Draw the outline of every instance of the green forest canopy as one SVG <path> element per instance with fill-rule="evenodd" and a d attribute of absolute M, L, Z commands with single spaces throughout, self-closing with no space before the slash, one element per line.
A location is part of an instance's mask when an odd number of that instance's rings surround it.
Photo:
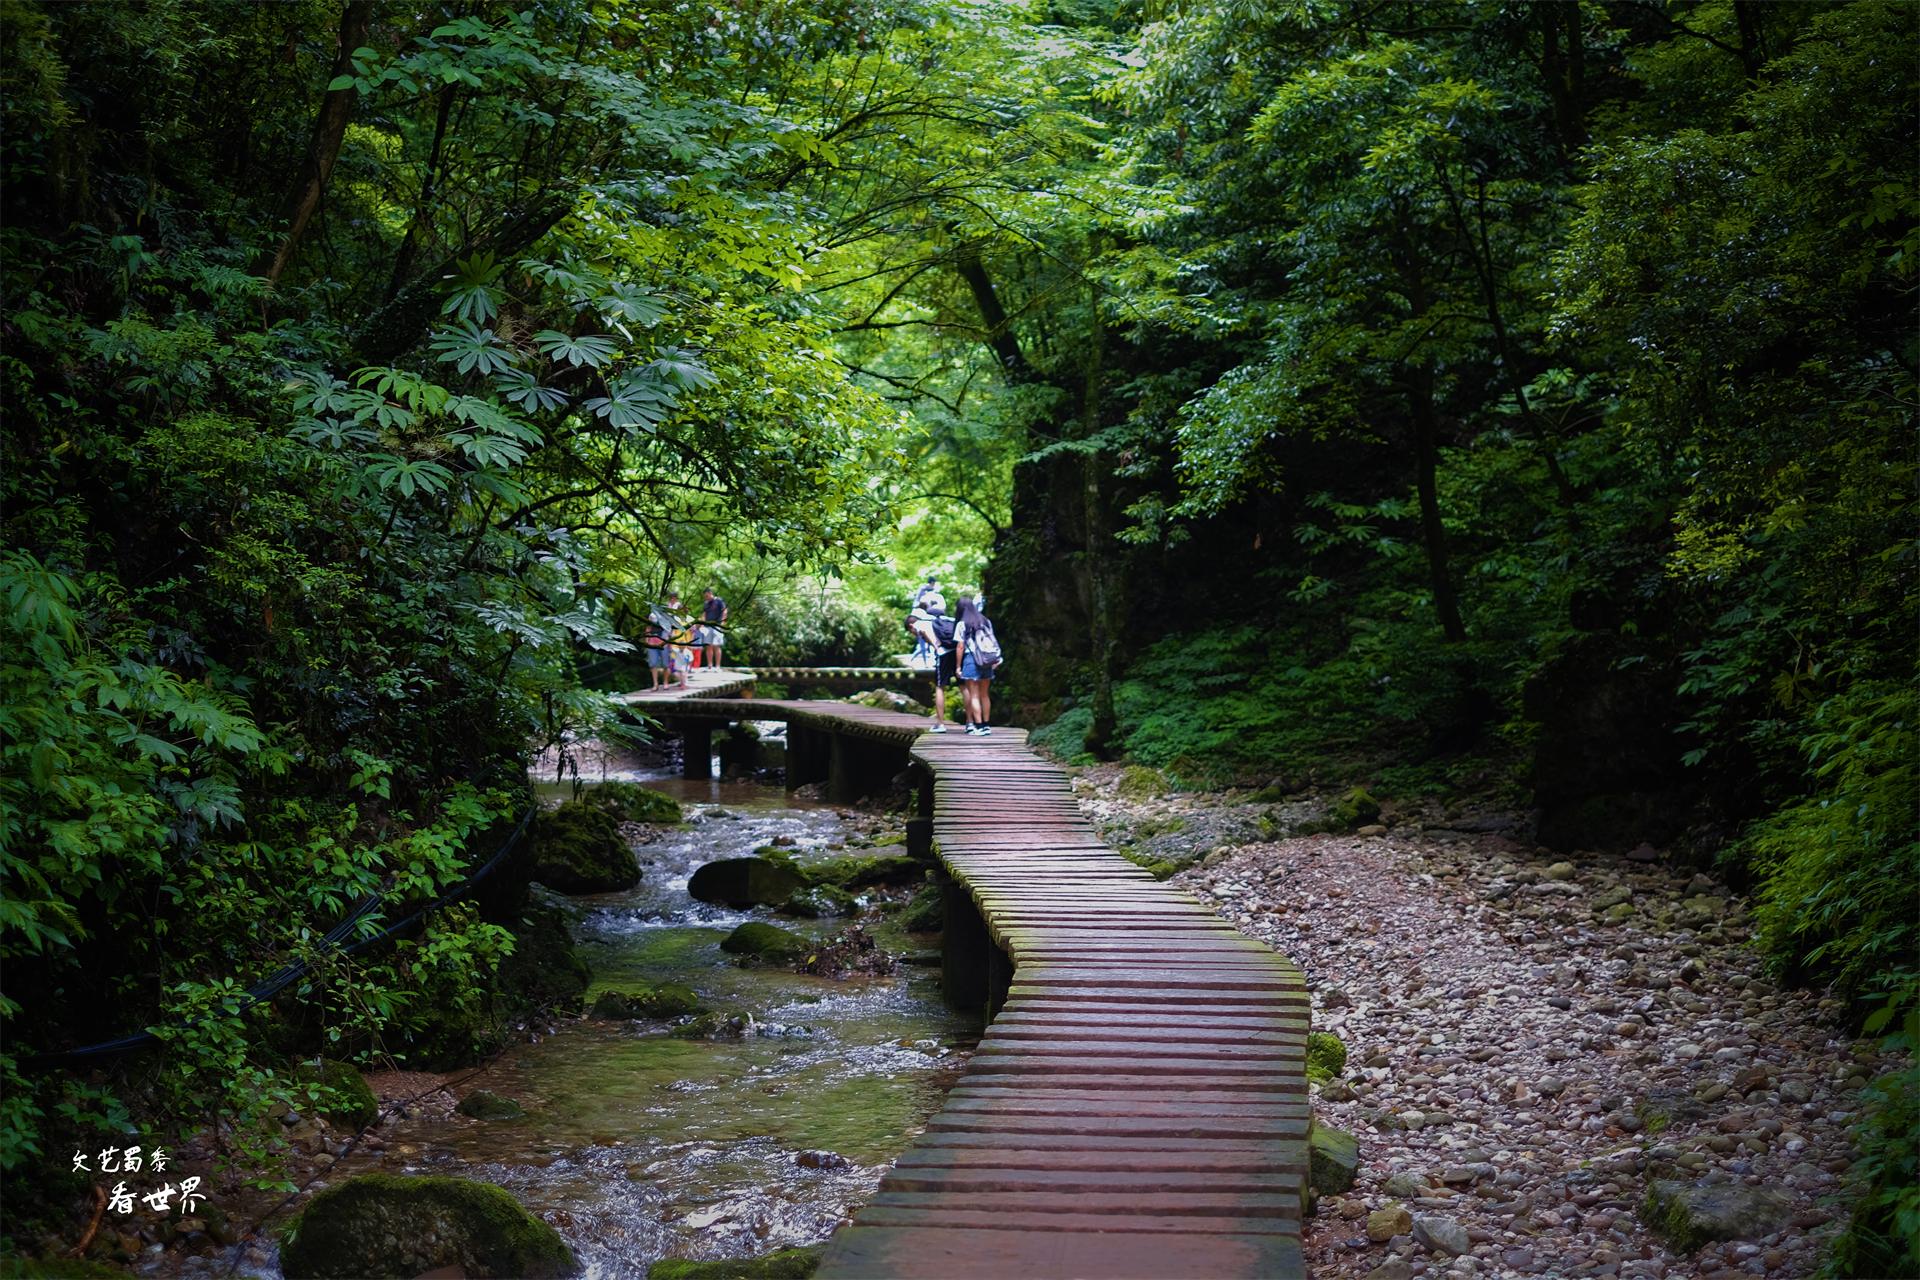
<path fill-rule="evenodd" d="M 582 666 L 628 650 L 649 601 L 715 581 L 738 605 L 737 653 L 778 660 L 875 659 L 895 646 L 903 593 L 923 570 L 986 588 L 1012 652 L 1007 692 L 1064 754 L 1129 755 L 1193 784 L 1364 778 L 1393 792 L 1476 789 L 1540 811 L 1542 838 L 1577 849 L 1653 838 L 1720 863 L 1757 894 L 1765 944 L 1791 978 L 1836 983 L 1875 1032 L 1901 1027 L 1915 996 L 1915 29 L 1913 5 L 1696 0 L 917 3 L 378 5 L 370 3 L 72 5 L 3 0 L 4 465 L 0 465 L 0 963 L 5 966 L 0 1153 L 35 1160 L 53 1124 L 119 1124 L 123 1106 L 256 1117 L 286 1092 L 289 1051 L 446 1053 L 447 1015 L 515 945 L 509 927 L 463 906 L 396 950 L 330 957 L 317 934 L 372 894 L 371 931 L 458 883 L 522 806 L 528 752 L 611 721 Z M 155 1024 L 166 1051 L 101 1079 L 20 1070 L 24 1058 Z M 277 1004 L 242 1007 L 246 982 L 296 958 L 316 969 Z M 1876 1229 L 1920 1234 L 1912 1193 L 1888 1192 Z"/>

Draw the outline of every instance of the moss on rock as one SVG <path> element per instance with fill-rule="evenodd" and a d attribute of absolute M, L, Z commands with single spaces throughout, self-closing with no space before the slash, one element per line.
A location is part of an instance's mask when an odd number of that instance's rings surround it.
<path fill-rule="evenodd" d="M 742 909 L 755 906 L 780 904 L 807 885 L 804 878 L 785 857 L 752 856 L 717 860 L 700 866 L 689 879 L 688 892 L 696 900 Z"/>
<path fill-rule="evenodd" d="M 698 996 L 691 988 L 675 983 L 657 983 L 640 987 L 603 991 L 594 1001 L 592 1012 L 595 1017 L 614 1019 L 667 1018 L 702 1012 Z"/>
<path fill-rule="evenodd" d="M 1119 796 L 1130 799 L 1148 799 L 1164 794 L 1168 788 L 1164 777 L 1157 769 L 1142 765 L 1132 765 L 1123 770 L 1117 785 Z"/>
<path fill-rule="evenodd" d="M 868 856 L 845 857 L 807 863 L 792 863 L 792 867 L 809 885 L 831 887 L 848 891 L 874 886 L 911 884 L 922 880 L 926 865 L 905 854 L 882 854 Z"/>
<path fill-rule="evenodd" d="M 320 1086 L 320 1096 L 314 1100 L 313 1111 L 333 1124 L 358 1129 L 372 1123 L 378 1115 L 378 1100 L 358 1070 L 344 1062 L 322 1059 L 316 1062 L 302 1063 L 295 1075 L 302 1082 Z"/>
<path fill-rule="evenodd" d="M 630 782 L 616 781 L 588 786 L 579 799 L 602 809 L 619 821 L 646 823 L 678 823 L 684 820 L 681 805 L 671 797 Z"/>
<path fill-rule="evenodd" d="M 1306 1071 L 1309 1080 L 1314 1083 L 1325 1083 L 1339 1076 L 1344 1070 L 1348 1055 L 1346 1047 L 1338 1037 L 1330 1033 L 1312 1031 L 1308 1038 L 1306 1058 Z"/>
<path fill-rule="evenodd" d="M 503 1097 L 488 1090 L 476 1090 L 462 1099 L 455 1109 L 460 1114 L 479 1120 L 503 1120 L 519 1118 L 525 1114 L 524 1108 L 516 1101 Z"/>
<path fill-rule="evenodd" d="M 647 1280 L 805 1280 L 813 1275 L 823 1254 L 820 1245 L 782 1250 L 756 1258 L 699 1261 L 686 1259 L 664 1259 L 651 1265 L 647 1273 Z"/>
<path fill-rule="evenodd" d="M 724 952 L 742 957 L 743 961 L 759 961 L 777 963 L 790 963 L 804 958 L 814 950 L 814 944 L 806 938 L 792 932 L 764 922 L 747 922 L 738 927 L 719 944 Z"/>
<path fill-rule="evenodd" d="M 456 1267 L 468 1277 L 560 1277 L 576 1273 L 579 1265 L 559 1235 L 498 1186 L 456 1178 L 367 1174 L 351 1179 L 316 1196 L 290 1230 L 282 1246 L 281 1265 L 287 1280 L 402 1279 L 440 1268 Z"/>
<path fill-rule="evenodd" d="M 919 933 L 931 933 L 943 931 L 945 918 L 943 895 L 939 886 L 928 882 L 918 890 L 908 904 L 900 919 L 901 927 L 910 932 Z"/>
<path fill-rule="evenodd" d="M 1316 1124 L 1311 1126 L 1309 1134 L 1309 1180 L 1312 1190 L 1319 1195 L 1343 1193 L 1352 1187 L 1358 1174 L 1357 1138 L 1345 1132 Z"/>
<path fill-rule="evenodd" d="M 854 915 L 860 909 L 854 896 L 843 889 L 830 885 L 814 885 L 795 892 L 778 909 L 784 914 L 808 918 L 816 918 Z"/>
<path fill-rule="evenodd" d="M 534 879 L 562 893 L 577 894 L 608 892 L 631 888 L 639 882 L 641 874 L 637 859 L 618 831 L 618 820 L 602 805 L 587 801 L 570 801 L 540 816 L 535 833 Z"/>

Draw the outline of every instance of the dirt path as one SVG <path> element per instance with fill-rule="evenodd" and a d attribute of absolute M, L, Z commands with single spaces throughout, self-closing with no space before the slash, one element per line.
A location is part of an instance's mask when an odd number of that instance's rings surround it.
<path fill-rule="evenodd" d="M 1359 1138 L 1359 1176 L 1348 1194 L 1325 1198 L 1306 1235 L 1316 1277 L 1810 1275 L 1843 1204 L 1849 1125 L 1860 1089 L 1880 1064 L 1856 1051 L 1817 992 L 1778 991 L 1765 981 L 1740 904 L 1710 879 L 1660 863 L 1587 855 L 1566 863 L 1508 835 L 1444 828 L 1439 814 L 1361 835 L 1324 835 L 1220 846 L 1174 880 L 1303 966 L 1315 990 L 1314 1028 L 1338 1034 L 1351 1051 L 1344 1078 L 1319 1090 L 1319 1120 Z M 1248 806 L 1201 797 L 1122 800 L 1112 768 L 1081 773 L 1082 805 L 1117 828 L 1180 819 L 1196 844 L 1249 827 Z M 1646 1228 L 1639 1205 L 1655 1179 L 1727 1204 L 1748 1218 L 1742 1238 L 1680 1251 Z M 1501 818 L 1455 819 L 1458 826 L 1517 828 Z"/>

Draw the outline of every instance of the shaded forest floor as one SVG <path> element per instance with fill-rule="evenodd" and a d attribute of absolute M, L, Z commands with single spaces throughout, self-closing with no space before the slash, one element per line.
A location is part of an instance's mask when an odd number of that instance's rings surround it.
<path fill-rule="evenodd" d="M 1835 1002 L 1767 982 L 1740 901 L 1714 880 L 1641 848 L 1637 860 L 1586 853 L 1566 860 L 1527 841 L 1523 822 L 1499 813 L 1400 812 L 1362 834 L 1285 837 L 1311 803 L 1260 808 L 1269 837 L 1245 842 L 1256 809 L 1234 795 L 1125 796 L 1127 771 L 1105 765 L 1077 773 L 1082 806 L 1111 830 L 1168 831 L 1201 859 L 1172 880 L 1301 965 L 1314 991 L 1314 1029 L 1339 1035 L 1350 1054 L 1343 1077 L 1315 1090 L 1318 1121 L 1359 1138 L 1359 1176 L 1349 1192 L 1323 1198 L 1305 1238 L 1318 1277 L 1810 1275 L 1847 1209 L 1850 1130 L 1861 1089 L 1882 1064 L 1845 1035 Z M 1648 1229 L 1640 1204 L 1656 1179 L 1735 1202 L 1748 1219 L 1742 1237 L 1683 1251 Z"/>

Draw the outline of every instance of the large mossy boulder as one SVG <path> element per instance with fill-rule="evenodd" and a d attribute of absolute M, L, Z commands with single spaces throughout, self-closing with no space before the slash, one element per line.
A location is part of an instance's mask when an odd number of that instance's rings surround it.
<path fill-rule="evenodd" d="M 319 1086 L 319 1097 L 312 1099 L 312 1111 L 336 1125 L 358 1130 L 372 1123 L 378 1116 L 378 1100 L 358 1070 L 346 1063 L 322 1059 L 315 1062 L 302 1063 L 296 1072 L 296 1078 L 305 1083 Z"/>
<path fill-rule="evenodd" d="M 591 785 L 584 789 L 578 799 L 602 809 L 619 821 L 643 823 L 680 823 L 683 819 L 681 807 L 673 798 L 630 782 L 615 781 Z"/>
<path fill-rule="evenodd" d="M 741 909 L 755 906 L 780 904 L 807 886 L 804 877 L 787 861 L 755 856 L 719 860 L 705 864 L 695 871 L 689 881 L 688 892 L 696 900 Z"/>
<path fill-rule="evenodd" d="M 576 799 L 540 816 L 536 829 L 534 879 L 562 893 L 577 894 L 609 892 L 632 888 L 641 878 L 638 860 L 618 831 L 618 819 L 603 806 L 594 802 Z"/>
<path fill-rule="evenodd" d="M 456 1112 L 467 1117 L 484 1121 L 517 1119 L 525 1115 L 524 1109 L 518 1102 L 487 1090 L 481 1089 L 468 1094 L 455 1108 Z"/>
<path fill-rule="evenodd" d="M 561 1237 L 498 1186 L 457 1178 L 367 1174 L 351 1179 L 316 1196 L 294 1224 L 281 1248 L 281 1268 L 288 1280 L 406 1280 L 437 1269 L 455 1268 L 467 1277 L 522 1277 L 543 1279 L 577 1274 L 579 1265 Z"/>
<path fill-rule="evenodd" d="M 748 922 L 738 927 L 720 943 L 722 951 L 742 957 L 743 962 L 789 963 L 803 959 L 814 951 L 816 945 L 806 938 L 777 926 L 760 922 Z"/>
<path fill-rule="evenodd" d="M 813 1275 L 819 1264 L 823 1250 L 820 1245 L 783 1250 L 751 1259 L 696 1260 L 682 1259 L 664 1259 L 650 1265 L 646 1280 L 805 1280 Z"/>

